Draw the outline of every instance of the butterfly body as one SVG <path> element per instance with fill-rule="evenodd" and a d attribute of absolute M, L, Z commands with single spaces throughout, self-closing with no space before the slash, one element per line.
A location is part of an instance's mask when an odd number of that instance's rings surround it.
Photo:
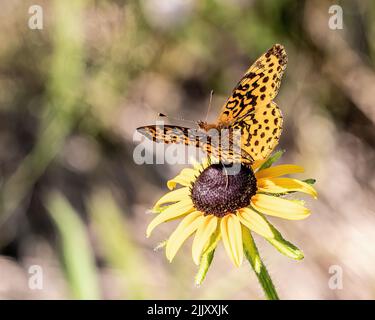
<path fill-rule="evenodd" d="M 272 47 L 253 64 L 238 83 L 223 108 L 216 122 L 211 124 L 204 121 L 197 121 L 198 129 L 191 129 L 184 127 L 168 125 L 159 128 L 154 125 L 141 127 L 136 130 L 155 142 L 170 143 L 182 143 L 200 148 L 210 156 L 224 162 L 235 163 L 233 162 L 250 163 L 267 158 L 277 144 L 282 130 L 282 113 L 273 100 L 276 96 L 280 85 L 281 79 L 287 63 L 287 57 L 284 47 L 278 44 Z"/>
<path fill-rule="evenodd" d="M 219 131 L 232 128 L 231 127 L 231 124 L 227 123 L 209 123 L 205 121 L 198 121 L 197 124 L 200 129 L 206 132 L 208 132 L 211 130 L 215 130 Z"/>

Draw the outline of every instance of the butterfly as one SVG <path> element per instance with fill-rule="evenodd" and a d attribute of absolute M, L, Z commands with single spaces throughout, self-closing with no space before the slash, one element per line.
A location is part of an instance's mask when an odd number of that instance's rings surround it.
<path fill-rule="evenodd" d="M 275 44 L 252 64 L 235 87 L 231 95 L 223 107 L 216 122 L 212 124 L 202 121 L 197 122 L 199 130 L 193 130 L 185 127 L 170 125 L 165 125 L 161 127 L 154 125 L 145 126 L 137 128 L 138 132 L 155 142 L 170 143 L 182 143 L 200 148 L 210 156 L 224 162 L 238 162 L 250 164 L 257 160 L 262 160 L 266 159 L 278 143 L 282 130 L 282 124 L 283 120 L 281 111 L 273 100 L 278 93 L 282 77 L 287 64 L 287 55 L 283 45 Z M 217 131 L 219 139 L 214 139 L 210 133 L 213 129 Z M 240 132 L 240 139 L 233 139 L 233 132 Z M 226 145 L 220 142 L 224 140 L 229 141 Z M 236 145 L 241 152 L 234 151 Z M 225 136 L 229 139 L 221 139 Z"/>

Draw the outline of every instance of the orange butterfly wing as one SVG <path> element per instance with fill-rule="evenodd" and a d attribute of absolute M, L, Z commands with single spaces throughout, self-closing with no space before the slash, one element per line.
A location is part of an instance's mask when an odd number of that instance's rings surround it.
<path fill-rule="evenodd" d="M 276 96 L 280 86 L 281 79 L 287 64 L 287 57 L 286 52 L 283 46 L 279 44 L 274 44 L 269 50 L 256 60 L 256 61 L 247 71 L 234 89 L 231 96 L 227 101 L 222 110 L 217 121 L 220 124 L 225 124 L 229 125 L 235 120 L 244 116 L 258 107 L 268 105 Z"/>

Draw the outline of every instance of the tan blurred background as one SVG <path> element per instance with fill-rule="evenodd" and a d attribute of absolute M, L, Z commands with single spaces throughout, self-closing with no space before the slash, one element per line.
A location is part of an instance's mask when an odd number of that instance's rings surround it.
<path fill-rule="evenodd" d="M 196 268 L 192 261 L 190 251 L 191 242 L 186 243 L 172 264 L 168 263 L 162 251 L 154 252 L 153 248 L 170 234 L 175 224 L 165 224 L 149 239 L 145 239 L 145 229 L 152 216 L 145 213 L 166 190 L 165 182 L 180 170 L 181 166 L 155 165 L 138 166 L 133 161 L 133 135 L 136 127 L 154 123 L 159 112 L 198 121 L 205 117 L 211 88 L 215 93 L 209 119 L 214 120 L 221 106 L 249 64 L 276 42 L 286 46 L 289 62 L 277 101 L 284 114 L 285 124 L 279 147 L 288 150 L 281 161 L 305 166 L 307 172 L 300 177 L 317 179 L 318 201 L 305 199 L 313 212 L 308 220 L 294 222 L 271 219 L 284 236 L 304 251 L 305 259 L 296 263 L 281 255 L 261 238 L 255 238 L 282 299 L 375 299 L 375 152 L 375 42 L 375 3 L 371 1 L 252 1 L 240 0 L 102 1 L 87 0 L 51 1 L 3 0 L 0 4 L 0 295 L 0 299 L 86 299 L 263 299 L 263 294 L 247 262 L 239 269 L 233 268 L 220 245 L 206 280 L 201 287 L 195 288 L 193 280 Z M 30 6 L 36 4 L 43 8 L 43 30 L 29 29 Z M 329 7 L 338 3 L 343 11 L 343 29 L 331 29 Z M 331 267 L 342 272 L 343 289 L 329 289 Z M 35 288 L 35 273 L 43 272 L 42 290 Z"/>

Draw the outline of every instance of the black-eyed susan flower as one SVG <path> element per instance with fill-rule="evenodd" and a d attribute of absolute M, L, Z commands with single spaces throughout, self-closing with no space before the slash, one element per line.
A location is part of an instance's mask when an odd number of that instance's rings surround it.
<path fill-rule="evenodd" d="M 283 176 L 290 174 L 302 173 L 304 169 L 300 166 L 288 164 L 271 166 L 281 155 L 280 151 L 268 160 L 261 162 L 255 162 L 251 167 L 242 166 L 238 173 L 229 176 L 223 164 L 205 164 L 183 169 L 178 175 L 167 183 L 168 188 L 172 190 L 158 200 L 153 209 L 158 214 L 147 227 L 147 238 L 158 225 L 171 220 L 182 218 L 181 222 L 167 240 L 165 250 L 168 261 L 172 261 L 178 251 L 187 238 L 195 233 L 192 248 L 192 259 L 198 265 L 201 261 L 202 255 L 208 247 L 216 247 L 220 238 L 229 257 L 235 266 L 240 266 L 243 260 L 244 252 L 244 241 L 249 235 L 244 233 L 254 232 L 265 238 L 281 252 L 297 260 L 303 257 L 302 252 L 282 238 L 280 234 L 269 222 L 265 216 L 272 216 L 290 220 L 299 220 L 307 218 L 310 214 L 310 210 L 299 200 L 287 199 L 283 196 L 296 192 L 301 192 L 316 198 L 318 194 L 309 182 Z"/>

